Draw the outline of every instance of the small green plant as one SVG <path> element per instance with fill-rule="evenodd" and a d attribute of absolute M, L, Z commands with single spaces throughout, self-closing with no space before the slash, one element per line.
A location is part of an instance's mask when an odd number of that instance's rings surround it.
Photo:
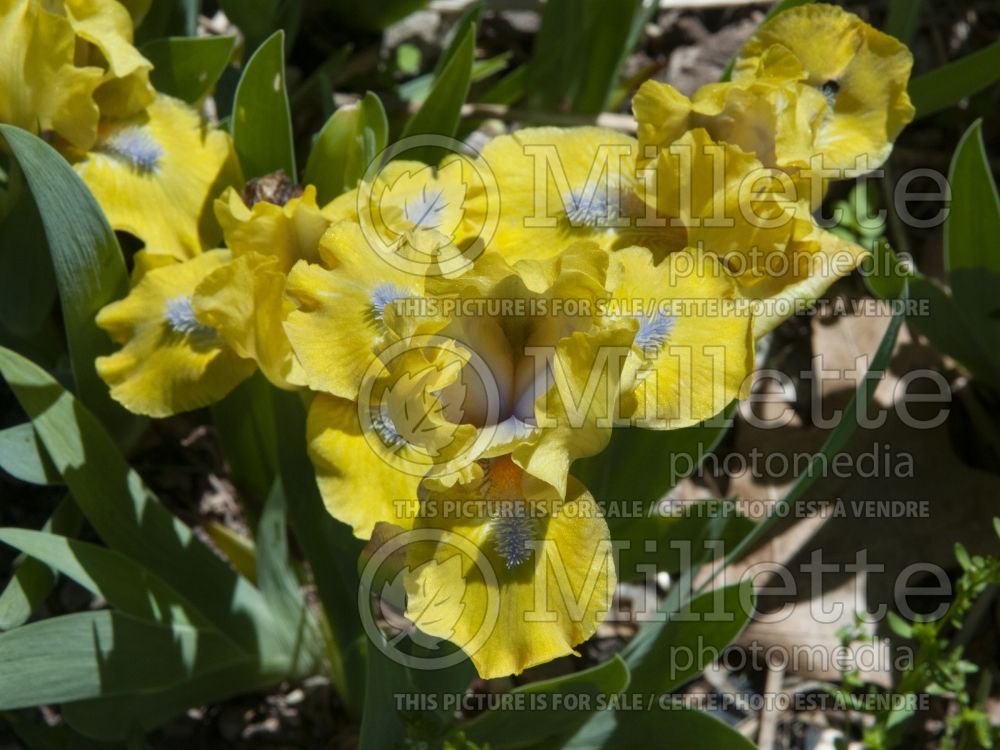
<path fill-rule="evenodd" d="M 858 708 L 872 717 L 874 723 L 863 731 L 863 743 L 873 750 L 890 750 L 901 747 L 910 719 L 914 717 L 919 696 L 948 697 L 956 708 L 946 719 L 940 746 L 944 750 L 992 749 L 999 733 L 991 725 L 984 706 L 992 680 L 989 672 L 983 672 L 976 686 L 969 685 L 979 668 L 964 658 L 964 648 L 957 640 L 966 616 L 988 586 L 1000 584 L 1000 559 L 992 556 L 970 555 L 963 545 L 957 543 L 954 554 L 963 571 L 954 586 L 953 599 L 942 617 L 909 622 L 890 611 L 888 618 L 889 626 L 896 635 L 913 643 L 916 649 L 912 663 L 903 673 L 893 691 L 898 700 L 869 703 L 857 700 L 858 693 L 867 689 L 858 669 L 844 672 L 839 690 L 833 691 L 843 705 Z M 838 632 L 842 646 L 871 641 L 874 637 L 863 629 L 859 620 Z M 993 519 L 996 532 L 1000 537 L 1000 519 Z M 878 710 L 866 710 L 865 705 L 882 705 Z M 869 689 L 863 695 L 871 696 L 877 694 Z"/>

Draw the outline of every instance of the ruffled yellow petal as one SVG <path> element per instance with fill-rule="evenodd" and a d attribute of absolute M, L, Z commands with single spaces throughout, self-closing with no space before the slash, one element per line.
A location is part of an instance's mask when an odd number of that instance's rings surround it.
<path fill-rule="evenodd" d="M 132 18 L 133 27 L 138 27 L 142 22 L 151 8 L 152 0 L 121 0 L 121 4 L 125 6 Z"/>
<path fill-rule="evenodd" d="M 78 148 L 88 149 L 96 139 L 99 110 L 92 96 L 103 77 L 103 70 L 97 66 L 77 67 L 75 63 L 76 34 L 66 18 L 49 11 L 33 0 L 0 0 L 0 121 L 15 125 L 34 133 L 53 131 Z"/>
<path fill-rule="evenodd" d="M 667 226 L 662 230 L 672 242 L 678 226 L 686 232 L 686 246 L 700 248 L 718 256 L 744 284 L 766 278 L 772 256 L 782 256 L 790 243 L 809 234 L 813 226 L 807 197 L 802 197 L 792 179 L 779 170 L 765 168 L 757 158 L 732 145 L 714 142 L 703 128 L 688 132 L 669 147 L 662 150 L 649 168 L 655 169 L 656 194 L 646 196 Z"/>
<path fill-rule="evenodd" d="M 284 329 L 301 364 L 309 387 L 348 399 L 356 398 L 363 375 L 372 363 L 376 349 L 395 335 L 387 328 L 384 316 L 387 308 L 404 300 L 421 296 L 422 280 L 388 263 L 372 249 L 360 227 L 346 221 L 330 228 L 321 240 L 320 255 L 332 269 L 299 261 L 288 275 L 287 292 L 299 308 L 289 314 Z"/>
<path fill-rule="evenodd" d="M 210 273 L 198 286 L 192 302 L 199 319 L 216 329 L 227 345 L 241 357 L 255 361 L 271 383 L 282 388 L 294 388 L 305 380 L 284 330 L 283 321 L 295 306 L 284 295 L 286 277 L 279 268 L 275 257 L 249 251 Z"/>
<path fill-rule="evenodd" d="M 690 99 L 669 84 L 648 80 L 640 86 L 632 100 L 632 109 L 637 122 L 637 134 L 639 145 L 637 159 L 638 165 L 643 166 L 656 157 L 660 149 L 669 145 L 681 138 L 691 127 L 692 104 Z"/>
<path fill-rule="evenodd" d="M 297 261 L 318 262 L 318 247 L 320 239 L 332 222 L 317 205 L 315 186 L 306 186 L 302 195 L 291 199 L 283 206 L 259 200 L 249 209 L 236 189 L 230 188 L 214 203 L 215 215 L 222 228 L 225 241 L 234 256 L 252 252 L 277 258 L 277 268 L 286 274 Z"/>
<path fill-rule="evenodd" d="M 350 525 L 358 537 L 368 538 L 376 522 L 385 521 L 407 529 L 413 525 L 419 506 L 416 492 L 421 478 L 408 471 L 404 447 L 387 432 L 380 432 L 370 423 L 363 428 L 356 403 L 324 394 L 317 394 L 310 407 L 307 424 L 307 437 L 310 456 L 316 471 L 318 486 L 328 511 L 337 519 Z"/>
<path fill-rule="evenodd" d="M 893 142 L 903 128 L 913 119 L 915 112 L 907 92 L 913 56 L 902 43 L 864 23 L 859 17 L 833 5 L 817 3 L 802 5 L 779 14 L 760 28 L 741 50 L 734 69 L 734 81 L 757 75 L 759 58 L 775 45 L 786 47 L 799 61 L 807 76 L 806 83 L 822 93 L 831 110 L 820 127 L 815 142 L 817 153 L 823 153 L 825 167 L 849 170 L 860 166 L 866 171 L 880 166 L 889 155 Z M 867 160 L 862 166 L 857 163 L 859 157 Z"/>
<path fill-rule="evenodd" d="M 719 261 L 706 253 L 692 250 L 673 254 L 654 267 L 652 253 L 636 246 L 613 253 L 608 284 L 615 291 L 610 310 L 634 317 L 639 322 L 625 376 L 628 404 L 634 403 L 634 410 L 630 415 L 633 424 L 652 429 L 670 429 L 693 425 L 722 411 L 734 399 L 745 396 L 754 363 L 753 327 L 749 305 L 741 304 L 734 282 Z"/>
<path fill-rule="evenodd" d="M 104 125 L 96 148 L 87 154 L 71 155 L 78 172 L 95 196 L 114 228 L 131 233 L 143 241 L 150 252 L 168 254 L 180 259 L 191 257 L 216 243 L 221 234 L 212 212 L 212 199 L 226 187 L 240 182 L 239 170 L 229 136 L 222 131 L 208 128 L 200 119 L 197 112 L 181 101 L 160 95 L 142 115 Z"/>
<path fill-rule="evenodd" d="M 569 470 L 573 460 L 596 454 L 605 448 L 611 436 L 612 428 L 619 419 L 618 401 L 621 375 L 635 331 L 634 324 L 612 325 L 588 333 L 578 332 L 560 340 L 550 351 L 540 355 L 548 358 L 544 375 L 537 379 L 530 393 L 537 394 L 533 409 L 533 421 L 539 428 L 532 439 L 515 447 L 512 454 L 515 461 L 529 473 L 554 487 L 561 496 L 566 492 Z"/>
<path fill-rule="evenodd" d="M 550 298 L 562 294 L 571 295 L 576 299 L 584 299 L 593 302 L 603 294 L 608 265 L 608 256 L 595 243 L 585 242 L 577 242 L 564 249 L 560 254 L 540 260 L 522 260 L 514 264 L 513 268 L 529 290 L 539 293 L 550 291 Z"/>
<path fill-rule="evenodd" d="M 780 274 L 774 274 L 759 283 L 741 287 L 738 292 L 748 301 L 753 313 L 753 332 L 755 338 L 759 338 L 793 315 L 802 312 L 815 301 L 837 280 L 847 275 L 860 264 L 868 251 L 858 245 L 841 239 L 831 233 L 817 227 L 804 241 L 793 243 L 788 250 L 787 272 Z"/>
<path fill-rule="evenodd" d="M 398 467 L 417 477 L 433 476 L 436 481 L 452 484 L 476 476 L 475 462 L 489 445 L 488 437 L 475 426 L 462 420 L 462 409 L 467 405 L 463 397 L 479 383 L 460 380 L 472 354 L 456 341 L 438 336 L 419 335 L 402 338 L 379 352 L 361 385 L 358 401 L 363 425 L 383 437 L 383 441 L 396 451 Z"/>
<path fill-rule="evenodd" d="M 731 144 L 756 157 L 766 167 L 779 167 L 791 173 L 809 166 L 810 158 L 817 152 L 815 142 L 819 128 L 828 110 L 824 96 L 814 88 L 800 83 L 806 76 L 797 60 L 786 48 L 774 47 L 765 53 L 754 76 L 748 76 L 736 81 L 702 86 L 690 100 L 665 83 L 649 81 L 641 86 L 633 101 L 633 107 L 638 123 L 638 135 L 644 157 L 640 164 L 652 159 L 660 148 L 669 147 L 691 129 L 702 128 L 716 141 Z"/>
<path fill-rule="evenodd" d="M 99 53 L 99 57 L 89 56 L 91 63 L 107 66 L 104 81 L 94 94 L 101 111 L 102 117 L 120 119 L 134 115 L 152 103 L 156 94 L 149 81 L 149 74 L 153 66 L 133 45 L 133 20 L 128 8 L 115 0 L 63 0 L 67 18 L 80 39 L 92 44 Z"/>
<path fill-rule="evenodd" d="M 467 488 L 457 488 L 441 496 L 432 496 L 415 527 L 435 530 L 437 541 L 408 545 L 408 562 L 411 572 L 404 580 L 407 596 L 406 616 L 425 634 L 451 641 L 467 652 L 481 677 L 488 679 L 521 673 L 525 669 L 575 652 L 573 648 L 591 636 L 609 612 L 616 579 L 607 526 L 594 500 L 576 480 L 571 480 L 566 500 L 534 493 L 521 486 L 520 471 L 507 459 L 497 459 L 475 495 Z"/>
<path fill-rule="evenodd" d="M 524 259 L 543 259 L 556 254 L 573 241 L 592 240 L 608 248 L 614 241 L 617 230 L 630 225 L 629 216 L 634 209 L 635 163 L 638 153 L 636 140 L 628 135 L 595 127 L 564 128 L 542 127 L 521 130 L 494 138 L 482 151 L 482 158 L 496 175 L 500 202 L 499 222 L 488 248 L 498 252 L 511 263 Z"/>
<path fill-rule="evenodd" d="M 807 76 L 799 61 L 787 49 L 777 46 L 767 50 L 760 59 L 757 74 L 729 83 L 707 85 L 698 90 L 694 96 L 692 126 L 705 128 L 715 140 L 731 143 L 752 154 L 766 167 L 778 167 L 793 174 L 810 165 L 810 160 L 819 152 L 816 143 L 821 126 L 828 114 L 827 100 L 817 88 L 801 83 Z"/>
<path fill-rule="evenodd" d="M 436 169 L 421 162 L 401 160 L 391 161 L 364 179 L 357 188 L 340 196 L 323 210 L 334 221 L 347 220 L 359 223 L 373 249 L 404 270 L 420 275 L 454 275 L 467 269 L 482 252 L 485 242 L 492 235 L 499 209 L 494 177 L 481 161 L 455 155 L 444 159 Z"/>
<path fill-rule="evenodd" d="M 217 332 L 198 317 L 190 301 L 198 285 L 209 273 L 230 260 L 228 252 L 216 249 L 188 261 L 144 268 L 140 279 L 126 298 L 102 308 L 96 321 L 122 348 L 114 354 L 96 359 L 97 372 L 110 387 L 112 396 L 132 412 L 155 417 L 162 417 L 204 406 L 220 399 L 254 371 L 254 362 L 241 358 L 227 346 Z"/>

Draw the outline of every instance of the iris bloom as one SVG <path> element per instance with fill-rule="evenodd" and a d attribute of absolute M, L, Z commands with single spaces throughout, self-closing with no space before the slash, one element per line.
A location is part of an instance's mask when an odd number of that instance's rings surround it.
<path fill-rule="evenodd" d="M 865 23 L 859 17 L 833 5 L 818 3 L 801 5 L 781 13 L 762 26 L 744 46 L 735 63 L 733 79 L 737 84 L 755 76 L 762 58 L 776 46 L 788 49 L 799 62 L 804 73 L 803 85 L 821 94 L 827 103 L 827 109 L 816 131 L 814 145 L 816 152 L 823 155 L 825 168 L 856 169 L 858 157 L 866 157 L 865 171 L 876 168 L 886 160 L 899 133 L 914 117 L 915 111 L 907 92 L 913 57 L 905 45 Z"/>
<path fill-rule="evenodd" d="M 195 110 L 182 101 L 156 94 L 148 80 L 152 65 L 133 45 L 133 20 L 126 6 L 114 0 L 0 0 L 0 47 L 4 52 L 0 65 L 0 119 L 46 137 L 73 164 L 98 201 L 113 228 L 135 235 L 150 253 L 170 255 L 178 259 L 189 258 L 216 244 L 221 235 L 211 210 L 211 200 L 227 186 L 242 181 L 229 136 L 206 125 Z"/>
<path fill-rule="evenodd" d="M 4 50 L 0 64 L 0 121 L 16 125 L 36 134 L 55 134 L 76 148 L 86 150 L 95 144 L 100 116 L 127 117 L 141 110 L 152 101 L 154 93 L 149 83 L 151 64 L 132 46 L 132 20 L 127 9 L 115 0 L 0 0 L 0 49 Z"/>
<path fill-rule="evenodd" d="M 229 261 L 228 250 L 213 250 L 181 263 L 169 257 L 137 253 L 131 291 L 127 297 L 104 307 L 97 316 L 97 322 L 122 348 L 114 354 L 96 359 L 97 372 L 110 387 L 113 397 L 132 412 L 155 417 L 162 417 L 208 405 L 224 396 L 255 370 L 254 363 L 237 355 L 195 309 L 191 301 L 200 285 L 211 273 Z"/>
<path fill-rule="evenodd" d="M 531 290 L 520 273 L 497 256 L 486 254 L 468 274 L 453 280 L 415 278 L 382 261 L 355 225 L 335 226 L 324 238 L 323 249 L 336 261 L 329 270 L 300 263 L 289 276 L 289 292 L 299 305 L 285 326 L 311 388 L 357 403 L 354 415 L 326 399 L 317 401 L 313 409 L 340 419 L 329 422 L 310 416 L 311 441 L 323 495 L 335 515 L 363 514 L 354 524 L 356 533 L 365 537 L 376 521 L 396 517 L 390 512 L 401 472 L 413 475 L 412 488 L 427 474 L 444 483 L 473 480 L 480 474 L 476 460 L 512 453 L 527 470 L 564 492 L 570 460 L 599 451 L 610 436 L 610 424 L 599 425 L 599 417 L 612 418 L 620 363 L 608 375 L 598 369 L 592 382 L 599 396 L 582 405 L 573 428 L 556 393 L 546 402 L 549 371 L 542 368 L 548 355 L 554 377 L 570 382 L 578 399 L 601 345 L 627 349 L 635 323 L 597 319 L 593 301 L 603 296 L 608 255 L 592 244 L 570 248 L 560 262 L 525 270 L 525 276 L 540 285 Z M 540 314 L 569 296 L 591 304 L 589 315 Z M 355 481 L 370 487 L 366 507 L 338 512 L 339 506 L 353 502 Z M 374 451 L 380 458 L 391 452 L 394 458 L 374 467 L 353 463 L 359 452 Z M 537 417 L 541 409 L 544 421 L 558 422 L 558 428 L 540 429 Z M 385 475 L 385 490 L 372 491 L 372 479 Z"/>
<path fill-rule="evenodd" d="M 783 12 L 761 27 L 742 49 L 735 63 L 732 82 L 704 85 L 689 99 L 669 85 L 651 81 L 642 85 L 633 102 L 642 146 L 667 147 L 691 128 L 705 128 L 714 140 L 729 142 L 753 154 L 767 167 L 778 167 L 793 175 L 807 168 L 838 170 L 841 178 L 878 168 L 888 157 L 895 139 L 915 113 L 906 91 L 913 58 L 907 47 L 838 7 L 819 3 L 802 5 Z"/>
<path fill-rule="evenodd" d="M 763 336 L 794 312 L 793 302 L 812 302 L 838 278 L 853 270 L 865 254 L 864 249 L 816 226 L 807 199 L 801 198 L 790 178 L 779 170 L 767 168 L 753 155 L 732 144 L 714 142 L 704 129 L 690 130 L 668 147 L 658 150 L 654 159 L 643 166 L 647 176 L 639 193 L 655 215 L 641 231 L 640 243 L 652 250 L 658 259 L 686 246 L 698 248 L 719 257 L 734 280 L 739 296 L 753 305 L 755 337 Z"/>
<path fill-rule="evenodd" d="M 511 674 L 568 652 L 592 634 L 608 609 L 615 578 L 607 544 L 609 531 L 592 498 L 568 474 L 573 460 L 602 451 L 615 424 L 630 420 L 656 428 L 679 426 L 713 416 L 741 392 L 752 363 L 751 318 L 738 308 L 734 284 L 716 260 L 688 251 L 675 254 L 679 262 L 654 269 L 650 251 L 636 247 L 610 254 L 595 242 L 577 240 L 553 257 L 510 263 L 497 253 L 487 252 L 465 273 L 453 278 L 415 277 L 398 270 L 369 245 L 360 226 L 345 221 L 330 228 L 319 245 L 322 264 L 298 263 L 289 276 L 288 290 L 299 308 L 289 316 L 285 328 L 311 388 L 320 392 L 311 405 L 308 428 L 310 449 L 323 499 L 331 512 L 366 539 L 379 523 L 440 532 L 434 543 L 413 547 L 407 615 L 427 634 L 451 638 L 467 649 L 482 676 Z M 489 578 L 469 555 L 453 563 L 455 533 L 470 541 L 496 575 Z M 479 626 L 494 616 L 500 619 L 478 640 Z M 445 500 L 465 509 L 449 514 Z M 539 600 L 551 608 L 537 615 Z M 435 617 L 425 616 L 433 599 Z"/>
<path fill-rule="evenodd" d="M 792 300 L 813 300 L 836 278 L 854 269 L 865 251 L 817 228 L 810 215 L 810 206 L 792 179 L 734 143 L 718 142 L 705 130 L 678 125 L 676 139 L 656 146 L 655 138 L 673 138 L 664 124 L 657 135 L 643 129 L 644 96 L 641 91 L 635 100 L 640 120 L 640 140 L 597 128 L 534 128 L 499 137 L 485 148 L 482 156 L 496 172 L 502 201 L 499 227 L 489 247 L 509 261 L 556 255 L 571 242 L 587 239 L 612 252 L 637 245 L 650 249 L 656 263 L 686 248 L 699 248 L 721 259 L 727 272 L 733 277 L 739 298 L 754 303 L 755 335 L 761 336 L 790 315 Z M 545 190 L 533 188 L 535 179 Z"/>

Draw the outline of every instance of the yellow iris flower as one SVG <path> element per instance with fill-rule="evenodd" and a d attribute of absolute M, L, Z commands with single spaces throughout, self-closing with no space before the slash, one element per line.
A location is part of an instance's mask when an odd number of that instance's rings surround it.
<path fill-rule="evenodd" d="M 155 417 L 162 417 L 208 405 L 220 399 L 255 371 L 254 363 L 237 355 L 193 307 L 192 300 L 204 279 L 231 259 L 227 250 L 212 250 L 183 262 L 164 256 L 137 254 L 131 290 L 127 297 L 104 307 L 95 320 L 122 348 L 114 354 L 96 359 L 97 371 L 111 389 L 112 396 L 132 412 Z"/>
<path fill-rule="evenodd" d="M 142 2 L 131 8 L 115 0 L 0 0 L 0 120 L 45 136 L 73 164 L 101 206 L 114 229 L 134 234 L 150 253 L 170 255 L 178 259 L 189 258 L 218 243 L 221 235 L 211 209 L 211 201 L 227 186 L 242 182 L 229 135 L 206 125 L 195 110 L 183 102 L 155 92 L 148 78 L 153 65 L 133 46 L 133 17 L 130 10 L 142 14 Z"/>
<path fill-rule="evenodd" d="M 762 26 L 744 46 L 735 62 L 733 79 L 736 84 L 756 75 L 762 57 L 775 46 L 784 47 L 794 55 L 804 71 L 804 85 L 822 94 L 827 103 L 827 110 L 816 132 L 814 144 L 815 152 L 824 155 L 824 167 L 848 170 L 858 167 L 856 159 L 865 158 L 862 171 L 874 169 L 886 160 L 899 133 L 913 119 L 915 111 L 908 94 L 908 83 L 913 61 L 911 52 L 898 40 L 873 28 L 855 15 L 833 5 L 818 3 L 801 5 L 778 15 Z"/>
<path fill-rule="evenodd" d="M 338 266 L 330 271 L 307 265 L 292 269 L 288 290 L 301 306 L 287 318 L 286 329 L 312 388 L 350 400 L 360 400 L 362 415 L 372 414 L 367 428 L 389 446 L 405 442 L 428 458 L 414 469 L 447 483 L 477 475 L 473 460 L 510 454 L 528 471 L 564 493 L 571 461 L 598 452 L 608 441 L 618 395 L 618 377 L 624 357 L 601 359 L 602 349 L 627 351 L 639 322 L 599 317 L 596 302 L 608 296 L 604 288 L 608 255 L 594 244 L 571 245 L 551 287 L 537 292 L 528 288 L 517 270 L 495 256 L 484 256 L 470 273 L 455 280 L 418 280 L 382 267 L 354 227 L 338 225 L 323 239 L 338 237 Z M 567 299 L 579 308 L 561 309 Z"/>
<path fill-rule="evenodd" d="M 753 155 L 767 167 L 779 167 L 787 171 L 808 167 L 815 150 L 816 131 L 827 112 L 827 102 L 820 91 L 801 84 L 806 75 L 797 59 L 785 48 L 776 46 L 767 50 L 758 61 L 758 69 L 737 81 L 704 85 L 690 99 L 668 84 L 648 80 L 639 88 L 633 100 L 633 108 L 638 124 L 637 132 L 644 159 L 652 158 L 658 149 L 670 146 L 690 130 L 702 128 L 716 141 L 729 143 Z"/>
<path fill-rule="evenodd" d="M 801 196 L 793 180 L 780 170 L 766 167 L 755 156 L 732 144 L 715 142 L 703 128 L 688 131 L 668 147 L 657 150 L 654 158 L 642 166 L 649 176 L 639 193 L 655 215 L 645 218 L 646 226 L 636 229 L 635 243 L 650 248 L 658 261 L 683 247 L 698 248 L 719 257 L 733 279 L 739 296 L 752 304 L 755 336 L 759 338 L 793 314 L 797 304 L 816 300 L 836 279 L 851 272 L 866 254 L 862 247 L 840 239 L 816 225 L 811 215 L 809 199 Z"/>
<path fill-rule="evenodd" d="M 733 144 L 756 156 L 765 166 L 781 168 L 794 177 L 801 169 L 834 170 L 837 179 L 864 174 L 885 162 L 899 133 L 915 116 L 907 91 L 913 56 L 904 45 L 835 5 L 805 4 L 783 12 L 761 27 L 742 49 L 735 63 L 732 82 L 704 85 L 689 99 L 669 85 L 651 81 L 640 86 L 633 103 L 641 146 L 656 149 L 668 146 L 692 128 L 704 128 L 714 140 Z M 815 208 L 823 196 L 821 190 L 810 202 Z"/>
<path fill-rule="evenodd" d="M 409 549 L 406 616 L 427 635 L 451 639 L 466 649 L 483 677 L 510 674 L 567 653 L 593 633 L 609 607 L 615 578 L 606 525 L 594 501 L 568 473 L 573 460 L 603 450 L 615 425 L 632 421 L 655 428 L 682 426 L 712 416 L 743 391 L 752 363 L 751 315 L 736 309 L 735 286 L 716 259 L 689 250 L 673 254 L 677 261 L 654 267 L 651 252 L 638 247 L 611 253 L 590 241 L 575 241 L 555 256 L 512 263 L 489 251 L 467 272 L 455 278 L 408 276 L 384 261 L 355 223 L 341 222 L 324 234 L 320 252 L 328 267 L 300 262 L 290 273 L 288 290 L 299 306 L 285 326 L 315 396 L 310 410 L 308 429 L 310 452 L 326 507 L 366 539 L 380 522 L 406 529 L 435 530 L 435 541 Z M 456 534 L 481 552 L 478 564 L 467 554 L 454 558 Z M 484 619 L 495 623 L 481 634 Z M 495 574 L 482 573 L 483 560 Z"/>
<path fill-rule="evenodd" d="M 0 64 L 0 121 L 16 125 L 36 134 L 52 133 L 66 140 L 75 148 L 85 150 L 91 147 L 97 139 L 100 116 L 127 117 L 146 107 L 155 96 L 148 77 L 152 66 L 132 45 L 132 20 L 128 10 L 115 0 L 0 0 L 0 49 L 4 50 Z"/>
<path fill-rule="evenodd" d="M 739 298 L 758 303 L 753 311 L 755 336 L 763 335 L 791 314 L 795 302 L 815 299 L 832 281 L 854 269 L 865 251 L 817 228 L 810 215 L 810 203 L 797 182 L 780 170 L 765 165 L 752 153 L 731 142 L 717 142 L 706 129 L 677 125 L 675 134 L 665 125 L 655 134 L 640 119 L 640 140 L 596 128 L 534 128 L 499 137 L 484 149 L 482 159 L 492 163 L 502 198 L 499 227 L 489 247 L 510 262 L 523 262 L 522 274 L 541 259 L 556 256 L 570 243 L 586 238 L 611 251 L 640 246 L 650 249 L 656 262 L 687 248 L 699 248 L 719 257 L 735 281 Z M 591 219 L 583 223 L 573 209 L 576 194 L 590 194 Z M 636 111 L 649 113 L 649 97 L 639 92 Z M 531 187 L 537 177 L 545 191 Z"/>

